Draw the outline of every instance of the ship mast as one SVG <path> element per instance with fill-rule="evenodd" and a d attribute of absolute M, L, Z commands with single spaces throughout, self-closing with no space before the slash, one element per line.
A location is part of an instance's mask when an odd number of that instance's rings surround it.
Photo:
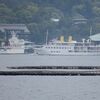
<path fill-rule="evenodd" d="M 91 44 L 91 39 L 92 31 L 92 29 L 93 31 L 92 26 L 90 26 L 90 34 L 89 39 Z"/>
<path fill-rule="evenodd" d="M 48 42 L 48 31 L 47 29 L 46 36 L 46 46 Z"/>
<path fill-rule="evenodd" d="M 92 34 L 92 25 L 90 28 L 90 37 Z"/>

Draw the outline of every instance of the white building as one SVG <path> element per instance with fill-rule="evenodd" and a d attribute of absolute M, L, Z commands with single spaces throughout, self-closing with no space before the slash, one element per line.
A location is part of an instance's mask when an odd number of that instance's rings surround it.
<path fill-rule="evenodd" d="M 25 24 L 0 24 L 0 31 L 2 32 L 15 31 L 16 32 L 17 31 L 25 33 L 29 33 L 29 31 Z"/>
<path fill-rule="evenodd" d="M 97 34 L 93 35 L 90 36 L 90 38 L 91 40 L 96 42 L 100 42 L 100 33 Z"/>

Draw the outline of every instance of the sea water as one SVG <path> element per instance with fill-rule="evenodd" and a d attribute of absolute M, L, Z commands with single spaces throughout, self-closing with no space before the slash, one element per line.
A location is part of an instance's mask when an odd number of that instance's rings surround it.
<path fill-rule="evenodd" d="M 0 76 L 0 100 L 100 100 L 100 76 Z"/>

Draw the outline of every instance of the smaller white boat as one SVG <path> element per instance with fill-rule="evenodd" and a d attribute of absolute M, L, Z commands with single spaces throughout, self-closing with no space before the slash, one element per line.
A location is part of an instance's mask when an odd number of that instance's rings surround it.
<path fill-rule="evenodd" d="M 26 48 L 29 49 L 27 48 L 28 46 L 27 47 L 25 46 L 26 42 L 24 39 L 18 39 L 18 37 L 17 37 L 15 32 L 14 31 L 11 33 L 12 37 L 8 40 L 8 45 L 5 45 L 4 41 L 1 45 L 0 52 L 0 54 L 12 54 L 21 53 L 25 53 L 25 50 Z M 28 43 L 29 43 L 29 42 L 28 41 Z"/>

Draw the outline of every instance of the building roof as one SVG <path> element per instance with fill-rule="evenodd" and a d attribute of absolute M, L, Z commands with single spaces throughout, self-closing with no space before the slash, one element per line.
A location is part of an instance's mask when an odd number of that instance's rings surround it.
<path fill-rule="evenodd" d="M 90 39 L 93 41 L 100 41 L 100 33 L 90 36 Z"/>
<path fill-rule="evenodd" d="M 0 31 L 5 32 L 7 30 L 18 30 L 18 31 L 22 30 L 26 33 L 29 33 L 29 31 L 25 24 L 0 24 Z"/>
<path fill-rule="evenodd" d="M 74 24 L 78 24 L 85 23 L 83 24 L 87 23 L 87 19 L 82 15 L 77 13 L 74 13 L 72 17 L 72 19 L 74 23 Z"/>
<path fill-rule="evenodd" d="M 87 21 L 87 20 L 83 15 L 76 13 L 74 14 L 73 15 L 72 20 L 78 21 L 79 20 L 83 21 Z"/>

